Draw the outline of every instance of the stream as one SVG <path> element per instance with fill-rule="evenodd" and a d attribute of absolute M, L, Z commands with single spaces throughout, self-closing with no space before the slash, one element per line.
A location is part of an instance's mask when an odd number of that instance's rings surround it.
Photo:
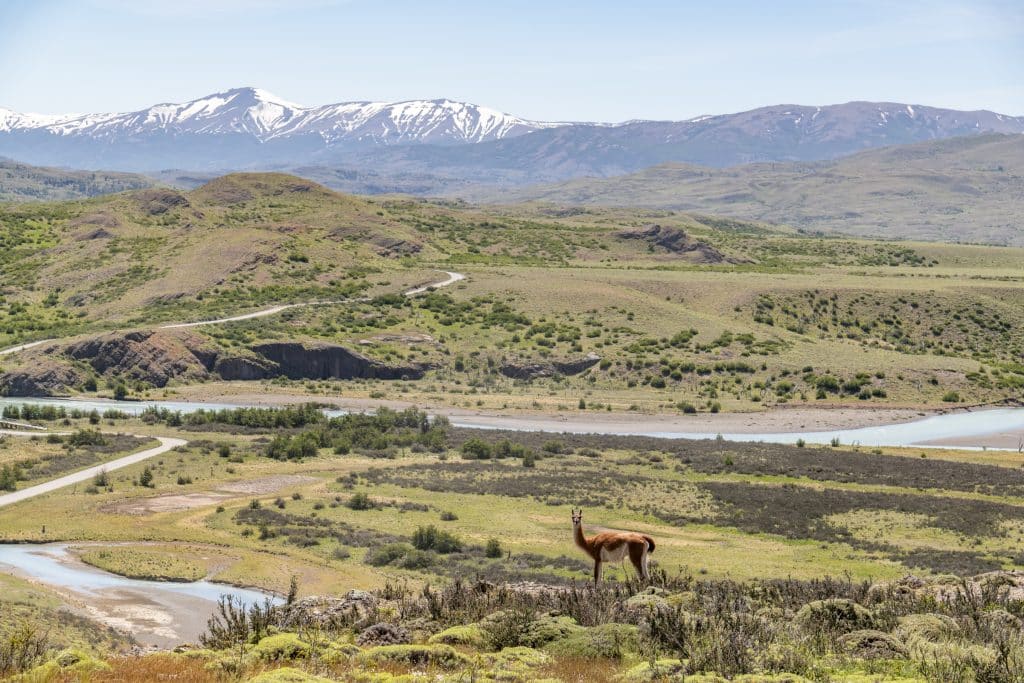
<path fill-rule="evenodd" d="M 280 600 L 264 592 L 205 581 L 185 582 L 169 582 L 132 579 L 113 574 L 85 564 L 70 551 L 68 544 L 0 544 L 0 569 L 55 589 L 88 617 L 133 635 L 140 645 L 172 647 L 183 642 L 194 642 L 205 629 L 206 623 L 220 597 L 227 594 L 243 604 L 263 603 L 265 599 Z"/>

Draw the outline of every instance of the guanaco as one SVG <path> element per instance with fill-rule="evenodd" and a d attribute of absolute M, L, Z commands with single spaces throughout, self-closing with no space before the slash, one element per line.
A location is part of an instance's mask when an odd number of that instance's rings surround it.
<path fill-rule="evenodd" d="M 627 553 L 640 578 L 649 579 L 648 556 L 655 551 L 655 542 L 649 535 L 632 532 L 605 531 L 588 538 L 584 535 L 582 527 L 582 509 L 572 509 L 572 520 L 575 543 L 594 560 L 593 578 L 596 585 L 600 581 L 603 562 L 621 562 Z"/>

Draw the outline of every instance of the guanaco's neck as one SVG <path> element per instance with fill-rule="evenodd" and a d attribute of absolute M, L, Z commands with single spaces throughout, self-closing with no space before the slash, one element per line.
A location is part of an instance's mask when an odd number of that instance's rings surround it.
<path fill-rule="evenodd" d="M 591 544 L 588 541 L 583 532 L 582 525 L 581 523 L 574 525 L 574 538 L 576 545 L 588 553 L 588 554 L 592 552 Z"/>

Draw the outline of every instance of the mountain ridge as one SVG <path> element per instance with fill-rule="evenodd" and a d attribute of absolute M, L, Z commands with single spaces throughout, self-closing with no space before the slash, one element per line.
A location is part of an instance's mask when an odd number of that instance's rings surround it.
<path fill-rule="evenodd" d="M 1024 236 L 1016 221 L 1024 207 L 1019 189 L 1024 181 L 1024 136 L 990 134 L 873 149 L 831 161 L 751 164 L 729 168 L 715 168 L 685 163 L 668 163 L 609 178 L 579 178 L 552 184 L 499 191 L 482 187 L 462 189 L 461 194 L 471 201 L 507 203 L 541 201 L 564 206 L 627 206 L 703 213 L 790 226 L 808 231 L 837 232 L 865 237 L 975 242 L 1024 246 Z"/>
<path fill-rule="evenodd" d="M 290 102 L 260 88 L 242 87 L 216 93 L 182 103 L 164 102 L 133 112 L 55 115 L 24 114 L 0 108 L 0 131 L 43 130 L 56 135 L 85 135 L 104 137 L 119 133 L 135 134 L 160 129 L 180 133 L 218 134 L 235 133 L 249 134 L 262 141 L 281 136 L 310 133 L 321 134 L 327 142 L 344 138 L 348 134 L 375 137 L 385 144 L 408 137 L 420 140 L 449 139 L 453 141 L 475 142 L 517 134 L 557 124 L 531 121 L 476 105 L 447 99 L 409 100 L 394 102 L 356 101 L 308 107 Z M 376 134 L 364 129 L 368 124 L 387 124 L 394 126 Z M 452 125 L 439 131 L 445 122 Z"/>
<path fill-rule="evenodd" d="M 234 88 L 183 103 L 163 103 L 131 113 L 52 116 L 0 111 L 0 154 L 29 164 L 149 172 L 177 169 L 188 171 L 285 170 L 299 166 L 345 167 L 382 176 L 433 175 L 461 182 L 524 185 L 587 176 L 611 177 L 671 161 L 721 167 L 766 161 L 812 161 L 834 159 L 872 148 L 987 133 L 1024 134 L 1024 118 L 982 110 L 968 112 L 911 104 L 857 101 L 833 105 L 773 105 L 731 114 L 704 115 L 681 121 L 636 120 L 620 123 L 534 121 L 473 104 L 446 99 L 393 102 L 349 102 L 310 107 L 300 106 L 259 88 Z"/>

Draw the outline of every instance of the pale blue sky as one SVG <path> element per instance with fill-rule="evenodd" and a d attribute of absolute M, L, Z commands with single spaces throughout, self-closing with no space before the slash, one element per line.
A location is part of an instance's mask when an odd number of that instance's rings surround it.
<path fill-rule="evenodd" d="M 534 119 L 619 121 L 634 118 L 681 119 L 703 114 L 732 112 L 775 103 L 824 104 L 856 100 L 886 100 L 1024 115 L 1024 3 L 1019 0 L 879 0 L 815 1 L 711 0 L 700 2 L 637 0 L 521 0 L 461 2 L 445 0 L 0 0 L 0 106 L 22 111 L 49 113 L 135 110 L 161 101 L 183 101 L 237 86 L 258 86 L 299 104 L 446 97 L 478 103 Z"/>

